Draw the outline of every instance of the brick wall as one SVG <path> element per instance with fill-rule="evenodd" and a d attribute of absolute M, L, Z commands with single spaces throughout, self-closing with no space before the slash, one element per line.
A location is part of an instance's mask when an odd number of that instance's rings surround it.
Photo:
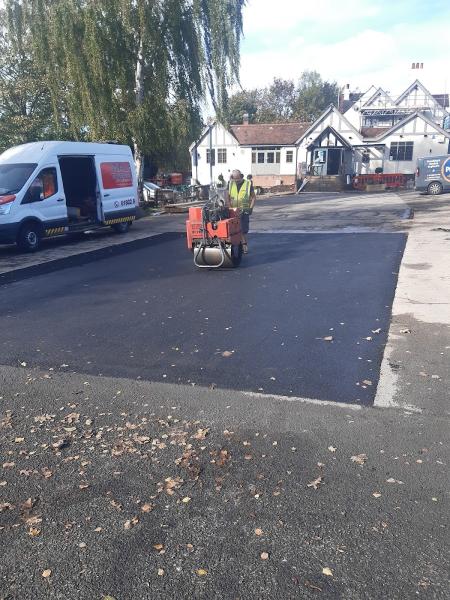
<path fill-rule="evenodd" d="M 265 188 L 269 188 L 281 185 L 293 185 L 295 182 L 295 175 L 255 175 L 253 178 L 253 182 L 255 186 L 259 186 Z"/>

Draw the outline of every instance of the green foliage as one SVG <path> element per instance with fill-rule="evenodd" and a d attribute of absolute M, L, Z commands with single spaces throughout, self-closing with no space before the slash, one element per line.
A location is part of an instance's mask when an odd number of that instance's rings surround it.
<path fill-rule="evenodd" d="M 317 119 L 324 110 L 331 104 L 337 105 L 339 89 L 337 84 L 334 82 L 323 81 L 319 73 L 312 71 L 305 71 L 302 75 L 299 81 L 297 92 L 297 98 L 294 104 L 293 111 L 293 117 L 300 121 L 312 122 Z"/>
<path fill-rule="evenodd" d="M 219 114 L 223 111 L 227 88 L 238 80 L 240 42 L 242 31 L 242 11 L 245 0 L 6 0 L 8 11 L 12 13 L 21 6 L 21 20 L 29 31 L 28 43 L 31 65 L 46 90 L 46 102 L 52 113 L 53 128 L 65 139 L 96 140 L 117 140 L 134 146 L 136 153 L 159 157 L 168 157 L 179 152 L 178 145 L 195 138 L 200 129 L 200 107 L 208 96 Z M 7 28 L 18 27 L 19 21 L 13 17 Z"/>
<path fill-rule="evenodd" d="M 238 92 L 229 98 L 225 114 L 225 122 L 232 124 L 242 123 L 243 115 L 248 114 L 251 123 L 255 122 L 255 118 L 258 111 L 258 107 L 260 106 L 260 90 L 243 90 Z"/>
<path fill-rule="evenodd" d="M 258 115 L 258 122 L 275 123 L 287 122 L 293 118 L 293 108 L 295 104 L 297 95 L 295 85 L 293 81 L 275 78 L 273 82 L 269 87 L 265 89 L 261 95 L 261 100 Z"/>
<path fill-rule="evenodd" d="M 37 69 L 30 51 L 30 33 L 24 22 L 22 9 L 18 2 L 9 3 L 8 10 L 0 10 L 0 151 L 14 145 L 40 139 L 51 139 L 56 135 L 52 123 L 49 93 L 41 71 Z"/>
<path fill-rule="evenodd" d="M 320 75 L 313 71 L 305 71 L 301 76 L 297 85 L 291 80 L 286 80 L 275 78 L 272 84 L 266 88 L 247 91 L 243 90 L 235 94 L 229 99 L 226 114 L 228 123 L 242 123 L 243 113 L 249 113 L 251 117 L 251 122 L 260 123 L 279 123 L 293 121 L 314 122 L 330 104 L 336 104 L 338 95 L 338 85 L 334 82 L 323 81 Z"/>

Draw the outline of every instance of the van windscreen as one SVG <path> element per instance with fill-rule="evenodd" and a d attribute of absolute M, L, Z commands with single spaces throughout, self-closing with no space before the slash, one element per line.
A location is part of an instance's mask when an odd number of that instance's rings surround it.
<path fill-rule="evenodd" d="M 20 191 L 37 166 L 37 164 L 29 163 L 18 164 L 0 164 L 0 195 L 15 194 Z"/>

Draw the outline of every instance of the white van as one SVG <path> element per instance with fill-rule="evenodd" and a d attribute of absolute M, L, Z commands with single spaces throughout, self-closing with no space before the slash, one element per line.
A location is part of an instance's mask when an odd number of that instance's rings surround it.
<path fill-rule="evenodd" d="M 128 146 L 113 144 L 52 141 L 30 143 L 11 148 L 0 155 L 0 243 L 17 243 L 19 247 L 28 252 L 37 251 L 43 238 L 90 230 L 100 227 L 111 226 L 119 233 L 126 232 L 135 218 L 138 199 L 136 170 L 131 150 Z"/>

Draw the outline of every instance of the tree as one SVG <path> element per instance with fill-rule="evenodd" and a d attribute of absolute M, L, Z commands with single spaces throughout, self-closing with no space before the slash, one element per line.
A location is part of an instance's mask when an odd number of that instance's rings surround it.
<path fill-rule="evenodd" d="M 293 114 L 294 118 L 300 121 L 312 122 L 316 120 L 325 109 L 331 104 L 337 105 L 338 101 L 339 88 L 336 82 L 323 81 L 319 73 L 315 71 L 305 71 L 300 78 L 297 90 L 297 97 L 293 109 Z"/>
<path fill-rule="evenodd" d="M 41 139 L 51 139 L 55 133 L 52 123 L 52 113 L 49 93 L 43 77 L 43 73 L 37 69 L 30 51 L 31 44 L 30 33 L 23 18 L 23 11 L 21 5 L 17 2 L 9 3 L 8 10 L 0 10 L 0 152 L 10 146 Z"/>
<path fill-rule="evenodd" d="M 286 122 L 292 119 L 294 106 L 296 101 L 296 91 L 294 82 L 291 80 L 284 80 L 280 78 L 274 78 L 273 83 L 268 87 L 262 91 L 260 105 L 257 116 L 257 121 L 262 123 L 267 122 L 279 123 Z"/>
<path fill-rule="evenodd" d="M 65 120 L 72 136 L 98 140 L 115 139 L 133 145 L 138 174 L 142 173 L 143 154 L 167 153 L 174 141 L 174 113 L 182 103 L 192 136 L 198 131 L 200 105 L 208 95 L 218 113 L 222 114 L 227 89 L 236 79 L 239 68 L 239 56 L 244 0 L 94 0 L 24 0 L 35 46 L 36 60 L 45 72 L 54 109 L 62 92 L 65 99 Z M 60 122 L 62 115 L 55 111 L 55 116 Z"/>
<path fill-rule="evenodd" d="M 244 114 L 248 114 L 250 123 L 254 122 L 260 103 L 260 91 L 255 89 L 247 91 L 243 90 L 234 94 L 228 101 L 225 111 L 225 122 L 231 124 L 238 124 L 242 123 Z"/>
<path fill-rule="evenodd" d="M 323 81 L 321 77 L 317 72 L 305 71 L 301 76 L 297 85 L 294 81 L 275 78 L 270 86 L 262 89 L 256 89 L 249 91 L 243 90 L 230 97 L 228 104 L 228 123 L 242 123 L 242 116 L 245 112 L 249 113 L 251 122 L 258 123 L 280 123 L 294 121 L 300 121 L 313 122 L 332 103 L 336 104 L 338 95 L 338 85 L 334 82 Z"/>

